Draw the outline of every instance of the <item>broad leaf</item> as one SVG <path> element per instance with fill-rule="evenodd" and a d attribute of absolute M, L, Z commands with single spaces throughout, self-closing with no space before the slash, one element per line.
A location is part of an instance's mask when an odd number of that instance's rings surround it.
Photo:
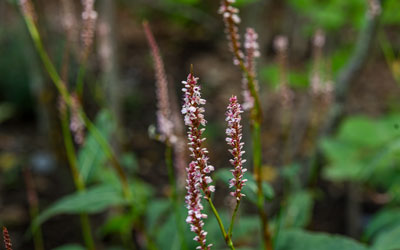
<path fill-rule="evenodd" d="M 313 198 L 311 193 L 307 191 L 299 191 L 290 195 L 287 201 L 287 205 L 284 209 L 281 221 L 281 228 L 299 227 L 303 227 L 307 226 L 311 218 L 313 206 Z"/>
<path fill-rule="evenodd" d="M 64 197 L 42 212 L 34 222 L 33 225 L 37 226 L 44 222 L 50 218 L 56 215 L 63 214 L 76 214 L 84 212 L 87 213 L 97 213 L 102 211 L 111 206 L 121 205 L 126 203 L 122 196 L 121 192 L 110 186 L 103 185 L 102 186 L 98 186 L 85 190 L 87 191 L 82 193 L 80 192 L 71 194 Z"/>
<path fill-rule="evenodd" d="M 385 209 L 377 213 L 370 222 L 369 222 L 365 232 L 365 237 L 370 240 L 370 239 L 374 238 L 379 234 L 387 230 L 396 226 L 400 225 L 400 209 L 396 208 L 391 208 L 393 209 Z"/>
<path fill-rule="evenodd" d="M 384 231 L 376 237 L 376 239 L 373 244 L 373 250 L 396 250 L 400 249 L 400 225 L 398 225 L 394 227 Z"/>

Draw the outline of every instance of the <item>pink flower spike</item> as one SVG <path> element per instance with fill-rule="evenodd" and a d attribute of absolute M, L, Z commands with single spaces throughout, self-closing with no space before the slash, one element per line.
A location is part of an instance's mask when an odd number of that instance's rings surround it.
<path fill-rule="evenodd" d="M 191 226 L 191 230 L 197 234 L 194 240 L 201 244 L 195 249 L 207 250 L 211 249 L 211 245 L 206 245 L 206 233 L 203 228 L 204 224 L 203 219 L 207 217 L 207 215 L 202 213 L 203 207 L 201 203 L 201 190 L 203 190 L 206 198 L 209 198 L 211 194 L 215 189 L 213 185 L 208 185 L 213 181 L 209 175 L 214 169 L 212 165 L 208 165 L 207 149 L 202 146 L 203 141 L 202 134 L 205 129 L 200 127 L 205 126 L 206 122 L 204 118 L 204 108 L 202 107 L 206 101 L 201 98 L 201 89 L 197 82 L 198 78 L 194 77 L 191 72 L 188 76 L 187 81 L 183 81 L 184 87 L 182 90 L 184 93 L 184 103 L 182 109 L 182 113 L 184 116 L 185 125 L 188 127 L 188 131 L 189 149 L 191 153 L 192 160 L 187 169 L 187 175 L 186 184 L 187 194 L 185 198 L 188 210 L 188 216 L 186 220 Z"/>
<path fill-rule="evenodd" d="M 200 126 L 205 126 L 206 122 L 204 115 L 204 109 L 202 106 L 207 102 L 201 98 L 201 89 L 197 82 L 198 78 L 194 77 L 192 73 L 188 75 L 187 81 L 183 81 L 184 87 L 182 90 L 184 93 L 184 103 L 182 109 L 182 113 L 184 117 L 185 124 L 188 128 L 189 149 L 193 160 L 199 169 L 201 176 L 201 186 L 206 198 L 209 198 L 212 192 L 214 192 L 215 187 L 209 184 L 213 181 L 209 175 L 214 169 L 214 167 L 208 164 L 208 150 L 201 145 L 205 138 L 201 138 L 205 129 Z"/>
<path fill-rule="evenodd" d="M 188 215 L 186 221 L 190 226 L 192 232 L 196 233 L 196 237 L 193 239 L 200 244 L 199 249 L 204 250 L 210 250 L 211 245 L 206 246 L 206 238 L 207 232 L 205 232 L 203 228 L 204 224 L 203 219 L 207 218 L 207 215 L 202 213 L 203 207 L 201 203 L 201 181 L 202 181 L 200 172 L 196 162 L 192 161 L 187 169 L 187 177 L 186 184 L 187 194 L 185 197 L 186 202 L 188 211 Z"/>
<path fill-rule="evenodd" d="M 230 99 L 230 103 L 227 108 L 226 116 L 226 120 L 228 123 L 228 127 L 226 130 L 226 136 L 227 134 L 226 142 L 231 148 L 229 151 L 233 157 L 230 161 L 234 168 L 232 171 L 233 177 L 230 181 L 229 187 L 235 190 L 230 194 L 235 197 L 237 201 L 240 201 L 241 197 L 245 195 L 241 191 L 247 180 L 243 178 L 243 174 L 248 170 L 242 167 L 244 162 L 246 161 L 241 158 L 245 151 L 242 151 L 244 142 L 241 142 L 242 136 L 241 113 L 243 113 L 241 106 L 237 101 L 237 97 L 233 95 Z"/>

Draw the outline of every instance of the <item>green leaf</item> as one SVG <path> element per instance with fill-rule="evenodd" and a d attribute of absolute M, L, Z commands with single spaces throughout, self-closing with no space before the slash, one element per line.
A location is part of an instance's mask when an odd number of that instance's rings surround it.
<path fill-rule="evenodd" d="M 120 191 L 110 186 L 106 185 L 102 185 L 87 189 L 86 192 L 80 193 L 75 193 L 65 196 L 41 213 L 38 217 L 33 223 L 34 226 L 38 226 L 50 218 L 57 215 L 62 214 L 78 214 L 83 212 L 91 214 L 100 212 L 111 206 L 122 205 L 126 203 Z"/>
<path fill-rule="evenodd" d="M 66 244 L 68 245 L 64 245 L 53 249 L 54 250 L 85 250 L 85 248 L 80 245 L 76 244 Z"/>
<path fill-rule="evenodd" d="M 94 177 L 105 163 L 106 159 L 106 154 L 103 152 L 101 147 L 94 136 L 90 132 L 85 140 L 85 142 L 78 154 L 78 165 L 85 182 L 93 181 Z M 107 110 L 101 110 L 97 116 L 95 121 L 95 125 L 104 138 L 109 138 L 111 133 L 114 129 L 115 125 L 113 121 L 112 116 Z"/>
<path fill-rule="evenodd" d="M 384 24 L 389 25 L 395 25 L 400 23 L 400 12 L 398 11 L 400 7 L 400 2 L 397 0 L 386 0 L 385 6 L 382 19 Z"/>
<path fill-rule="evenodd" d="M 307 226 L 310 221 L 312 213 L 313 205 L 313 198 L 311 192 L 307 191 L 299 191 L 290 195 L 287 201 L 287 205 L 284 209 L 283 213 L 283 217 L 281 220 L 281 228 L 285 228 L 296 227 L 298 228 Z"/>
<path fill-rule="evenodd" d="M 391 228 L 387 230 L 386 230 L 377 236 L 375 241 L 374 241 L 372 249 L 377 250 L 396 250 L 400 249 L 400 224 L 396 226 Z"/>
<path fill-rule="evenodd" d="M 169 200 L 165 199 L 158 199 L 151 201 L 147 208 L 147 227 L 150 231 L 154 231 L 155 227 L 159 225 L 160 220 L 165 213 L 171 208 L 171 203 Z M 182 218 L 184 218 L 184 214 L 182 214 Z"/>
<path fill-rule="evenodd" d="M 287 231 L 282 231 L 279 235 L 276 244 L 275 250 L 367 250 L 368 248 L 360 243 L 348 238 L 342 236 L 325 234 L 326 233 L 319 233 L 309 232 L 301 230 L 289 230 Z"/>
<path fill-rule="evenodd" d="M 128 233 L 130 232 L 133 219 L 132 215 L 128 214 L 120 214 L 122 215 L 117 215 L 110 218 L 106 221 L 104 225 L 100 228 L 100 232 L 102 236 L 105 236 L 114 233 L 119 233 L 123 235 Z"/>
<path fill-rule="evenodd" d="M 364 236 L 369 240 L 386 230 L 400 225 L 400 209 L 396 208 L 390 208 L 388 209 L 382 209 L 384 210 L 378 212 L 368 224 L 368 225 L 365 231 Z"/>
<path fill-rule="evenodd" d="M 354 117 L 345 121 L 343 125 L 340 128 L 338 139 L 341 139 L 354 144 L 365 147 L 372 147 L 377 146 L 387 140 L 385 134 L 374 121 L 366 117 L 358 116 L 360 117 Z"/>

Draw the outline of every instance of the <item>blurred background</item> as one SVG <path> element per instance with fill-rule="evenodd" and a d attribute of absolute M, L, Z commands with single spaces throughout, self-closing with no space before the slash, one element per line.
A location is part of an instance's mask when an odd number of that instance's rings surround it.
<path fill-rule="evenodd" d="M 191 63 L 200 81 L 204 97 L 207 101 L 205 115 L 208 122 L 205 134 L 211 162 L 216 168 L 215 178 L 217 182 L 216 205 L 228 214 L 232 206 L 225 179 L 229 156 L 225 141 L 225 111 L 230 95 L 242 95 L 241 71 L 233 64 L 221 17 L 218 13 L 219 1 L 209 0 L 97 0 L 94 7 L 97 13 L 93 44 L 87 56 L 83 74 L 81 65 L 82 2 L 77 0 L 33 0 L 35 20 L 45 48 L 60 75 L 70 90 L 82 88 L 76 99 L 114 149 L 125 171 L 134 184 L 137 211 L 130 216 L 143 218 L 143 223 L 127 226 L 129 220 L 117 201 L 108 201 L 104 204 L 74 205 L 63 204 L 58 210 L 53 205 L 62 198 L 75 192 L 74 182 L 69 167 L 62 131 L 59 95 L 41 61 L 24 21 L 18 1 L 5 0 L 0 2 L 0 224 L 8 226 L 15 249 L 35 249 L 30 230 L 32 218 L 47 210 L 41 225 L 45 249 L 52 249 L 67 244 L 82 242 L 78 212 L 89 212 L 98 249 L 127 249 L 132 244 L 138 249 L 154 249 L 144 242 L 151 237 L 159 249 L 179 249 L 168 243 L 174 223 L 167 215 L 167 198 L 171 191 L 164 161 L 165 145 L 156 140 L 156 92 L 153 61 L 142 25 L 143 20 L 148 21 L 162 54 L 169 86 L 171 103 L 178 111 L 181 104 L 181 81 L 186 79 Z M 242 42 L 246 27 L 253 27 L 258 33 L 261 56 L 257 59 L 257 72 L 264 119 L 262 130 L 263 156 L 262 178 L 265 182 L 272 232 L 285 228 L 304 228 L 308 230 L 346 235 L 370 245 L 386 244 L 380 233 L 396 235 L 400 230 L 400 53 L 400 0 L 373 1 L 369 0 L 236 0 L 242 21 L 239 26 Z M 84 141 L 75 136 L 74 148 L 87 186 L 118 182 L 109 167 L 110 163 L 91 133 L 84 131 Z M 256 208 L 251 201 L 244 201 L 236 235 L 240 249 L 255 249 L 254 234 L 258 229 Z M 249 116 L 246 112 L 243 119 L 245 148 L 249 158 L 251 154 Z M 217 230 L 209 229 L 210 241 L 214 240 L 217 249 L 224 249 Z M 79 75 L 83 76 L 81 88 L 75 83 Z M 132 243 L 126 243 L 126 234 L 134 239 Z M 250 159 L 246 167 L 251 170 Z"/>

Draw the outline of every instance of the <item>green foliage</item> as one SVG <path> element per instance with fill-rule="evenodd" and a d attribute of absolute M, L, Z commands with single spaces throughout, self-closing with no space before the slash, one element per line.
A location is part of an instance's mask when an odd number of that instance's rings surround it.
<path fill-rule="evenodd" d="M 398 227 L 400 226 L 400 209 L 398 208 L 388 208 L 380 211 L 376 214 L 368 224 L 368 225 L 364 233 L 364 237 L 369 240 L 376 238 L 378 235 L 385 234 L 385 232 L 393 228 Z"/>
<path fill-rule="evenodd" d="M 399 238 L 400 232 L 400 225 L 398 225 L 384 231 L 384 233 L 379 234 L 373 244 L 372 249 L 375 250 L 395 250 L 400 249 L 400 236 Z"/>
<path fill-rule="evenodd" d="M 278 66 L 276 64 L 273 64 L 262 67 L 260 74 L 260 76 L 263 82 L 264 82 L 273 88 L 276 89 L 278 88 L 280 80 L 280 75 Z M 297 88 L 303 88 L 308 87 L 309 83 L 309 74 L 308 70 L 304 70 L 306 71 L 289 71 L 288 74 L 288 82 L 289 86 Z"/>
<path fill-rule="evenodd" d="M 384 24 L 391 25 L 395 25 L 395 24 L 399 25 L 400 23 L 400 11 L 399 13 L 400 6 L 400 2 L 397 0 L 386 0 L 383 13 L 382 21 Z"/>
<path fill-rule="evenodd" d="M 166 214 L 172 214 L 170 210 L 172 205 L 170 201 L 166 199 L 155 199 L 155 200 L 151 202 L 147 208 L 147 219 L 146 223 L 149 230 L 149 231 L 154 232 L 160 224 L 165 217 Z"/>
<path fill-rule="evenodd" d="M 93 134 L 89 133 L 86 138 L 83 146 L 80 150 L 78 156 L 78 166 L 81 174 L 86 182 L 93 182 L 96 178 L 96 176 L 104 165 L 107 158 L 98 142 Z M 115 124 L 110 113 L 106 110 L 101 110 L 97 116 L 95 121 L 95 125 L 104 138 L 109 138 L 111 133 L 115 128 Z"/>
<path fill-rule="evenodd" d="M 289 231 L 284 231 L 280 234 L 275 247 L 276 250 L 324 250 L 367 250 L 367 247 L 351 239 L 342 236 L 330 235 L 322 233 L 313 233 L 300 230 L 287 230 Z"/>
<path fill-rule="evenodd" d="M 334 0 L 318 1 L 320 0 L 288 0 L 289 4 L 303 15 L 309 19 L 311 23 L 306 27 L 310 32 L 318 28 L 322 28 L 326 30 L 337 30 L 348 24 L 352 25 L 353 27 L 360 28 L 363 22 L 366 5 L 365 0 L 354 0 L 350 1 Z"/>
<path fill-rule="evenodd" d="M 369 118 L 360 116 L 347 119 L 341 126 L 337 135 L 333 138 L 324 140 L 322 145 L 325 153 L 329 161 L 328 167 L 324 168 L 324 176 L 329 179 L 335 181 L 355 181 L 369 184 L 379 188 L 383 188 L 391 192 L 395 199 L 398 194 L 398 186 L 397 184 L 400 180 L 400 169 L 398 168 L 400 148 L 400 131 L 398 128 L 399 114 L 388 116 L 378 120 L 374 120 Z"/>
<path fill-rule="evenodd" d="M 107 208 L 111 206 L 123 205 L 127 203 L 126 202 L 123 197 L 121 191 L 109 185 L 101 185 L 89 188 L 84 192 L 78 192 L 65 196 L 45 210 L 43 211 L 33 223 L 34 226 L 37 226 L 41 224 L 52 217 L 61 214 L 77 214 L 85 212 L 89 214 L 96 213 L 103 211 Z"/>
<path fill-rule="evenodd" d="M 311 219 L 313 206 L 313 198 L 311 192 L 305 191 L 300 190 L 289 195 L 289 196 L 283 209 L 281 217 L 279 220 L 280 224 L 280 228 L 302 228 L 307 226 Z"/>

